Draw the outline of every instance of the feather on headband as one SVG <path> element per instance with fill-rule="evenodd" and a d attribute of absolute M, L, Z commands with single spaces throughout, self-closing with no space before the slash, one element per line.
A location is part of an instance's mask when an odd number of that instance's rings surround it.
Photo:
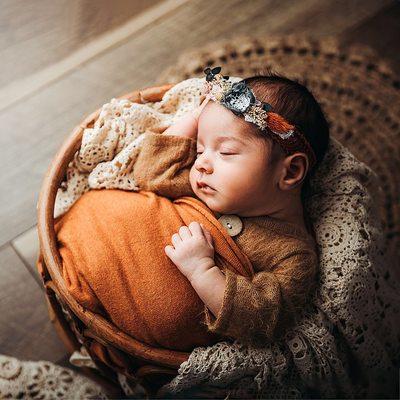
<path fill-rule="evenodd" d="M 244 117 L 245 121 L 253 123 L 270 136 L 274 140 L 280 144 L 286 154 L 291 154 L 297 151 L 304 152 L 309 157 L 310 169 L 316 164 L 316 156 L 310 144 L 303 134 L 297 129 L 295 125 L 290 124 L 284 117 L 272 111 L 272 106 L 268 103 L 259 101 L 255 96 L 250 87 L 243 81 L 233 83 L 229 80 L 229 76 L 220 75 L 221 67 L 205 68 L 206 80 L 204 87 L 204 94 L 208 95 L 212 100 L 221 104 L 230 110 L 236 115 Z"/>

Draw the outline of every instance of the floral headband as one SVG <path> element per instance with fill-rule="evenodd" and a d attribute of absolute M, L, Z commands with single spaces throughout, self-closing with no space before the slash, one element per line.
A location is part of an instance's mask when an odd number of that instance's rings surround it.
<path fill-rule="evenodd" d="M 272 107 L 269 103 L 265 103 L 257 100 L 254 94 L 244 81 L 233 83 L 229 81 L 229 76 L 220 75 L 221 67 L 205 68 L 206 80 L 204 87 L 204 94 L 209 96 L 211 100 L 218 102 L 230 110 L 236 115 L 240 115 L 244 116 L 245 121 L 252 122 L 265 132 L 282 147 L 286 154 L 291 154 L 297 151 L 301 151 L 308 155 L 311 170 L 316 162 L 316 156 L 310 144 L 303 134 L 293 125 L 288 122 L 279 114 L 272 112 Z"/>

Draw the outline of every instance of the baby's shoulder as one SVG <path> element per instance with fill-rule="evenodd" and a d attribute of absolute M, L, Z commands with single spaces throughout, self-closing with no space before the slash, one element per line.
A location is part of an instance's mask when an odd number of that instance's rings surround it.
<path fill-rule="evenodd" d="M 298 260 L 302 258 L 309 261 L 317 258 L 317 246 L 315 241 L 312 236 L 305 232 L 303 236 L 298 236 L 273 232 L 271 235 L 271 247 L 273 247 L 276 255 L 276 258 L 282 260 L 287 260 L 290 258 L 295 258 Z"/>
<path fill-rule="evenodd" d="M 277 245 L 281 244 L 283 248 L 293 247 L 306 249 L 315 247 L 315 240 L 313 235 L 309 232 L 305 226 L 301 227 L 297 225 L 266 216 L 262 216 L 258 217 L 244 218 L 244 232 L 249 238 L 257 236 L 260 237 L 268 238 L 269 242 Z"/>

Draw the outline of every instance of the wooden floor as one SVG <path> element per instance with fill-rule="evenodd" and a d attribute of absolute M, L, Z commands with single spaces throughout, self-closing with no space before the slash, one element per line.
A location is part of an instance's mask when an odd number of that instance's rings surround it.
<path fill-rule="evenodd" d="M 44 359 L 63 364 L 66 362 L 66 352 L 49 323 L 42 287 L 34 266 L 38 246 L 35 228 L 36 220 L 36 205 L 41 181 L 54 153 L 72 129 L 83 117 L 109 100 L 131 90 L 152 85 L 162 70 L 173 63 L 182 52 L 216 39 L 233 37 L 237 34 L 275 34 L 306 33 L 313 37 L 337 34 L 347 46 L 353 43 L 368 44 L 391 62 L 396 71 L 400 71 L 400 6 L 398 2 L 374 0 L 304 0 L 300 2 L 289 0 L 238 0 L 212 1 L 206 0 L 130 1 L 47 0 L 35 1 L 48 11 L 43 15 L 28 2 L 10 0 L 2 3 L 1 29 L 0 52 L 4 69 L 0 75 L 0 157 L 2 168 L 0 185 L 0 353 L 33 360 Z M 94 3 L 103 4 L 106 9 L 89 9 Z M 62 3 L 75 5 L 70 9 Z M 75 23 L 66 24 L 68 18 Z"/>

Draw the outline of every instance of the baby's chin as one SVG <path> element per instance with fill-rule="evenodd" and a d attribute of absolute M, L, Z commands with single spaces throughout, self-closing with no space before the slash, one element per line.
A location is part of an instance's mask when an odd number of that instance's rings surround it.
<path fill-rule="evenodd" d="M 209 209 L 215 213 L 224 214 L 233 214 L 233 208 L 226 205 L 221 204 L 215 196 L 216 195 L 210 194 L 206 194 L 202 192 L 198 189 L 197 188 L 194 192 L 199 200 L 201 200 Z"/>
<path fill-rule="evenodd" d="M 218 205 L 216 203 L 216 202 L 214 194 L 211 194 L 203 192 L 202 190 L 197 188 L 197 184 L 194 188 L 192 184 L 192 189 L 194 192 L 197 198 L 207 205 L 207 207 L 214 211 L 219 212 L 214 208 L 217 207 L 218 209 Z"/>

